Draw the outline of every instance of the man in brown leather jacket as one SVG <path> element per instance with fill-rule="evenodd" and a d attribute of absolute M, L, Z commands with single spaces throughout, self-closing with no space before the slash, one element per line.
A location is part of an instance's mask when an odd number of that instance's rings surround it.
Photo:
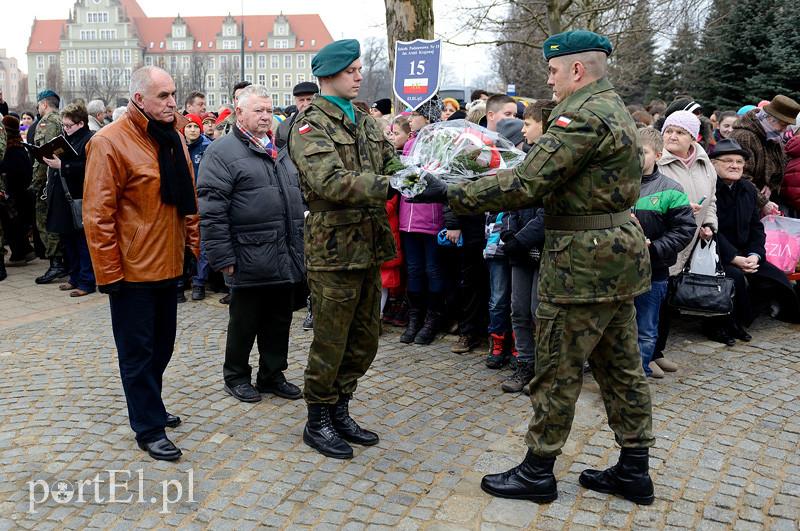
<path fill-rule="evenodd" d="M 182 452 L 166 437 L 165 428 L 177 426 L 181 419 L 167 413 L 161 397 L 162 377 L 173 352 L 176 330 L 177 303 L 175 295 L 177 279 L 182 274 L 185 247 L 189 247 L 197 257 L 199 250 L 197 204 L 191 163 L 180 131 L 187 120 L 176 111 L 175 85 L 168 72 L 156 67 L 144 67 L 132 73 L 128 111 L 118 120 L 97 133 L 88 144 L 83 201 L 83 216 L 85 231 L 99 290 L 109 294 L 113 331 L 117 347 L 121 378 L 127 402 L 130 423 L 139 446 L 155 459 L 177 460 Z"/>

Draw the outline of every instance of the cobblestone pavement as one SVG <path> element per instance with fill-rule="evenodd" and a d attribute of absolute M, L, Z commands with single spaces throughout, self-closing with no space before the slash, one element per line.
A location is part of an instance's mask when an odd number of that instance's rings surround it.
<path fill-rule="evenodd" d="M 655 504 L 646 508 L 580 488 L 576 479 L 581 469 L 614 463 L 617 453 L 594 380 L 587 376 L 571 438 L 556 465 L 560 499 L 549 505 L 494 499 L 479 491 L 480 476 L 518 464 L 525 452 L 522 438 L 531 409 L 526 396 L 502 394 L 498 386 L 507 373 L 487 370 L 479 354 L 456 355 L 449 352 L 450 337 L 427 347 L 400 347 L 395 329 L 384 334 L 376 361 L 357 392 L 352 408 L 355 418 L 382 435 L 379 446 L 356 449 L 354 460 L 342 462 L 322 457 L 300 442 L 305 416 L 304 402 L 269 398 L 257 404 L 242 404 L 222 392 L 221 366 L 228 312 L 214 298 L 181 305 L 175 355 L 165 376 L 164 395 L 168 409 L 184 418 L 183 424 L 169 433 L 185 454 L 176 465 L 152 461 L 136 447 L 128 425 L 105 297 L 97 294 L 76 303 L 51 286 L 33 286 L 33 277 L 45 269 L 42 262 L 16 270 L 0 286 L 0 529 L 152 528 L 170 526 L 199 529 L 304 528 L 498 529 L 669 528 L 712 529 L 797 529 L 800 516 L 800 328 L 761 320 L 753 341 L 727 350 L 701 339 L 691 321 L 679 324 L 669 355 L 681 364 L 680 372 L 652 383 L 657 441 L 651 462 L 657 497 Z M 293 326 L 288 378 L 300 384 L 311 333 L 301 331 L 299 312 Z M 116 475 L 115 503 L 110 501 L 109 470 L 121 470 Z"/>

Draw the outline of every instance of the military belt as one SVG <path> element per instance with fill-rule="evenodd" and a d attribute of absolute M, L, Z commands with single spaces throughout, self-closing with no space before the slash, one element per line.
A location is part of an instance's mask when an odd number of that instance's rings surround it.
<path fill-rule="evenodd" d="M 544 225 L 545 229 L 554 230 L 575 231 L 605 229 L 611 228 L 623 225 L 631 220 L 631 210 L 626 210 L 621 212 L 606 214 L 579 216 L 556 216 L 544 215 Z"/>
<path fill-rule="evenodd" d="M 333 211 L 340 210 L 353 209 L 353 207 L 345 205 L 335 203 L 319 199 L 321 200 L 313 200 L 308 202 L 308 208 L 310 212 L 315 213 L 327 211 Z"/>

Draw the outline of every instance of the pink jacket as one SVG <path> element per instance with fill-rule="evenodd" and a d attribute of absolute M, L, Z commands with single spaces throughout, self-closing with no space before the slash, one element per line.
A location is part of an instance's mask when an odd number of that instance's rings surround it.
<path fill-rule="evenodd" d="M 402 196 L 399 209 L 400 232 L 408 232 L 430 234 L 435 235 L 439 233 L 444 226 L 443 204 L 432 204 L 410 203 Z M 404 156 L 410 152 L 416 140 L 416 133 L 412 132 L 411 136 L 404 146 L 403 151 Z"/>

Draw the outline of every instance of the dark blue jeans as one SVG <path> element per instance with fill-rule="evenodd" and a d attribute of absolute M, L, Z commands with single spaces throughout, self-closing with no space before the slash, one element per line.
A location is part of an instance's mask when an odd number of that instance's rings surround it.
<path fill-rule="evenodd" d="M 407 284 L 407 291 L 414 293 L 433 293 L 438 294 L 444 292 L 444 278 L 440 260 L 437 239 L 436 235 L 417 233 L 401 232 L 401 241 L 406 262 L 408 275 Z"/>
<path fill-rule="evenodd" d="M 659 315 L 662 304 L 666 297 L 668 288 L 668 280 L 652 281 L 650 291 L 635 297 L 634 302 L 636 310 L 636 318 L 638 330 L 638 344 L 644 370 L 647 376 L 653 374 L 648 365 L 652 360 L 659 333 Z"/>
<path fill-rule="evenodd" d="M 96 287 L 96 283 L 90 255 L 88 248 L 84 231 L 79 231 L 60 235 L 69 268 L 69 283 L 79 289 L 90 293 L 95 291 Z"/>
<path fill-rule="evenodd" d="M 200 248 L 201 248 L 199 257 L 196 264 L 195 273 L 192 278 L 192 287 L 205 286 L 209 272 L 209 265 L 205 251 L 205 245 L 202 241 Z"/>
<path fill-rule="evenodd" d="M 127 403 L 130 424 L 139 442 L 151 442 L 165 436 L 166 410 L 161 397 L 163 374 L 172 356 L 176 334 L 177 301 L 175 295 L 177 282 L 171 281 L 156 286 L 123 282 L 120 292 L 110 295 L 112 328 L 117 349 L 121 379 Z"/>
<path fill-rule="evenodd" d="M 503 258 L 492 258 L 486 260 L 489 273 L 490 290 L 489 301 L 489 320 L 488 333 L 505 334 L 511 329 L 511 268 L 507 259 Z"/>

